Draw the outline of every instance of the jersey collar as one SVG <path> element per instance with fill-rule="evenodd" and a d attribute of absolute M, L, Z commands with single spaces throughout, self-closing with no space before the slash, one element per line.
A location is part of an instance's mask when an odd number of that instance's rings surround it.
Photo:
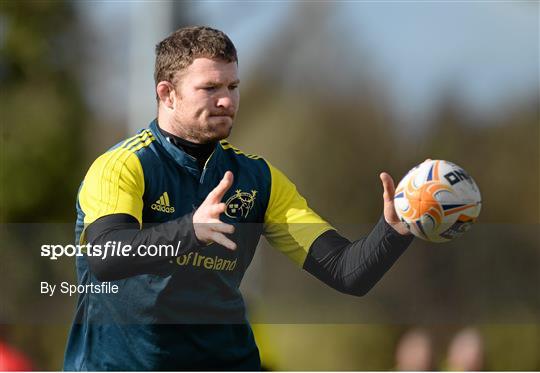
<path fill-rule="evenodd" d="M 157 119 L 154 119 L 149 126 L 150 131 L 152 132 L 157 141 L 165 150 L 168 155 L 179 165 L 187 169 L 192 174 L 198 178 L 202 175 L 198 167 L 196 159 L 185 152 L 175 145 L 169 142 L 167 138 L 163 136 L 163 135 L 159 129 Z M 209 169 L 214 167 L 220 157 L 223 150 L 220 142 L 217 142 L 215 150 L 210 156 L 204 168 Z"/>

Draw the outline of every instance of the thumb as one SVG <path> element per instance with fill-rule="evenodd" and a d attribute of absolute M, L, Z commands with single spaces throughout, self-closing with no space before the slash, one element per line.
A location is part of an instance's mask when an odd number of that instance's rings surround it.
<path fill-rule="evenodd" d="M 394 199 L 395 189 L 394 182 L 391 176 L 388 173 L 384 172 L 380 174 L 380 178 L 382 182 L 384 191 L 383 195 L 384 203 L 383 211 L 385 220 L 389 224 L 401 234 L 407 233 L 407 229 L 404 227 L 400 227 L 401 223 L 399 218 L 396 212 L 394 204 Z"/>
<path fill-rule="evenodd" d="M 385 203 L 392 202 L 392 201 L 394 197 L 395 189 L 394 182 L 392 178 L 388 173 L 384 172 L 380 173 L 380 178 L 382 182 L 384 191 L 383 195 L 384 201 Z"/>

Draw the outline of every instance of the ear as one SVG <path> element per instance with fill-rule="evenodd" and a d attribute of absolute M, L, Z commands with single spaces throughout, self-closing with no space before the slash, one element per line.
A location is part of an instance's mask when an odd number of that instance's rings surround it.
<path fill-rule="evenodd" d="M 170 82 L 166 81 L 160 81 L 156 87 L 156 92 L 160 102 L 168 109 L 174 109 L 175 97 L 174 86 Z"/>

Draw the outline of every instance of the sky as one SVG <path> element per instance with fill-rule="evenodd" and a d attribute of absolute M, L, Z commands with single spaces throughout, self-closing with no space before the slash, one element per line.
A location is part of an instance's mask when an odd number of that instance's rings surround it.
<path fill-rule="evenodd" d="M 493 113 L 498 108 L 517 98 L 538 94 L 539 80 L 539 2 L 481 2 L 477 1 L 431 2 L 427 1 L 385 2 L 319 2 L 315 3 L 295 2 L 259 2 L 255 3 L 216 1 L 184 3 L 187 15 L 199 23 L 203 23 L 225 31 L 234 42 L 239 52 L 241 80 L 248 79 L 258 64 L 268 58 L 265 47 L 267 42 L 280 37 L 281 28 L 289 21 L 308 24 L 311 10 L 317 6 L 326 16 L 324 23 L 313 26 L 312 40 L 301 41 L 306 46 L 293 53 L 311 53 L 316 56 L 319 41 L 322 37 L 341 42 L 347 41 L 350 52 L 348 66 L 369 64 L 369 72 L 382 84 L 391 100 L 392 110 L 410 124 L 420 123 L 428 119 L 444 87 L 451 87 L 457 95 L 457 99 L 476 114 Z M 83 2 L 78 5 L 80 14 L 87 27 L 95 31 L 95 49 L 112 51 L 107 57 L 97 58 L 92 70 L 87 73 L 88 98 L 94 108 L 103 115 L 124 118 L 134 109 L 115 107 L 108 98 L 118 95 L 127 86 L 150 91 L 134 98 L 135 102 L 151 102 L 147 105 L 130 105 L 136 108 L 137 117 L 155 108 L 152 90 L 153 45 L 175 28 L 165 20 L 170 9 L 170 2 L 145 3 Z M 126 70 L 126 60 L 132 60 L 135 54 L 138 65 Z M 95 81 L 96 74 L 105 75 L 109 79 Z M 138 42 L 129 42 L 131 35 L 137 35 Z M 369 59 L 365 59 L 365 51 L 369 51 Z M 295 70 L 291 67 L 290 72 L 294 78 Z"/>

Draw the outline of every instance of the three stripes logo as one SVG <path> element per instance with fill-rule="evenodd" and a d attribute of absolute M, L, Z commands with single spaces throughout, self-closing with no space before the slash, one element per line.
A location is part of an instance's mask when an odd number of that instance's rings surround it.
<path fill-rule="evenodd" d="M 170 204 L 169 197 L 167 192 L 164 192 L 156 202 L 151 205 L 151 209 L 161 212 L 172 214 L 175 210 L 174 207 L 170 206 Z"/>

